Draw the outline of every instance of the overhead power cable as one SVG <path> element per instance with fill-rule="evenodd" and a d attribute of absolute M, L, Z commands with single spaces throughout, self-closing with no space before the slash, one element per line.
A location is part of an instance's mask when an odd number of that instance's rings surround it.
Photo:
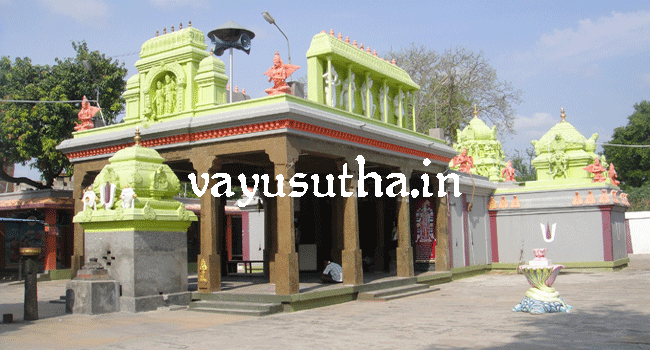
<path fill-rule="evenodd" d="M 650 145 L 624 145 L 620 144 L 602 143 L 596 143 L 600 145 L 611 146 L 622 147 L 639 148 L 650 148 Z"/>
<path fill-rule="evenodd" d="M 54 101 L 34 100 L 0 100 L 0 102 L 4 102 L 23 103 L 80 103 L 84 101 L 82 100 L 66 100 Z M 97 101 L 95 100 L 86 100 L 89 102 L 93 102 L 97 103 Z"/>

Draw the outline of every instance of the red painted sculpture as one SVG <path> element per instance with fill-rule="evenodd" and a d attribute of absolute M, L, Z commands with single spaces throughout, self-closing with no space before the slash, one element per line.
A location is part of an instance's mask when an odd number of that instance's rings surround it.
<path fill-rule="evenodd" d="M 505 178 L 505 181 L 515 181 L 515 170 L 512 166 L 512 164 L 510 160 L 506 163 L 506 167 L 502 170 L 501 176 Z"/>
<path fill-rule="evenodd" d="M 455 167 L 459 164 L 460 164 L 459 171 L 465 172 L 467 173 L 471 173 L 471 168 L 475 167 L 474 166 L 473 162 L 473 158 L 472 156 L 468 156 L 466 148 L 463 148 L 463 151 L 458 155 L 453 158 L 453 167 Z"/>
<path fill-rule="evenodd" d="M 603 182 L 607 179 L 603 176 L 603 172 L 607 171 L 607 169 L 601 165 L 599 158 L 595 158 L 594 163 L 589 165 L 588 166 L 583 168 L 585 170 L 595 175 L 592 181 L 593 182 Z"/>
<path fill-rule="evenodd" d="M 274 86 L 264 91 L 269 95 L 273 95 L 283 93 L 287 93 L 291 94 L 291 88 L 287 85 L 286 80 L 293 72 L 300 68 L 299 66 L 290 64 L 283 64 L 283 63 L 278 52 L 276 50 L 273 60 L 274 65 L 268 70 L 263 74 L 269 76 L 269 82 L 273 80 Z"/>
<path fill-rule="evenodd" d="M 98 107 L 91 106 L 85 95 L 83 96 L 82 103 L 82 108 L 78 114 L 78 118 L 82 123 L 75 126 L 75 130 L 79 131 L 91 129 L 95 126 L 94 125 L 92 119 L 99 111 L 101 109 Z"/>
<path fill-rule="evenodd" d="M 612 185 L 617 186 L 620 184 L 620 181 L 616 180 L 617 178 L 617 173 L 614 167 L 614 163 L 610 163 L 608 174 Z"/>

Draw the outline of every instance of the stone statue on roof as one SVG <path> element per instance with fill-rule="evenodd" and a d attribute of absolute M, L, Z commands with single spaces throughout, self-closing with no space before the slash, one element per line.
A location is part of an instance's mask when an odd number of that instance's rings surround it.
<path fill-rule="evenodd" d="M 94 125 L 92 119 L 101 109 L 98 107 L 91 106 L 85 95 L 84 94 L 82 101 L 82 109 L 78 113 L 78 118 L 81 123 L 75 126 L 75 130 L 78 131 L 86 130 L 94 128 Z"/>
<path fill-rule="evenodd" d="M 592 182 L 603 182 L 607 180 L 603 174 L 603 172 L 607 171 L 607 169 L 601 165 L 600 161 L 598 157 L 596 157 L 593 163 L 583 168 L 585 170 L 590 173 L 594 174 L 594 176 Z"/>
<path fill-rule="evenodd" d="M 274 86 L 264 91 L 269 95 L 273 95 L 283 93 L 291 93 L 291 88 L 287 85 L 286 80 L 293 72 L 300 68 L 299 66 L 290 64 L 284 64 L 281 59 L 279 54 L 276 50 L 273 60 L 274 65 L 263 74 L 269 76 L 269 82 L 273 80 Z"/>
<path fill-rule="evenodd" d="M 461 154 L 455 156 L 452 160 L 453 164 L 453 168 L 460 164 L 459 171 L 469 173 L 471 173 L 471 168 L 475 167 L 474 166 L 473 156 L 468 156 L 466 147 L 465 149 L 464 147 L 461 153 Z"/>

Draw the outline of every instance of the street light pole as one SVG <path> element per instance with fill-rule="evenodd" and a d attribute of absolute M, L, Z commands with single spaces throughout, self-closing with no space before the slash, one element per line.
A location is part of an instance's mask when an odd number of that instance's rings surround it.
<path fill-rule="evenodd" d="M 285 38 L 287 40 L 288 52 L 288 63 L 291 64 L 290 49 L 289 40 L 285 33 L 283 32 L 275 22 L 274 18 L 271 16 L 269 12 L 265 11 L 266 12 L 262 12 L 262 14 L 265 20 L 269 23 L 275 25 Z"/>

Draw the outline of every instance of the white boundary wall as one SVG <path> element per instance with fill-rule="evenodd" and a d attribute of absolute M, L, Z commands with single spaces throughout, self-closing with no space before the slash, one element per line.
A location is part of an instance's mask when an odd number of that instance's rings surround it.
<path fill-rule="evenodd" d="M 643 212 L 626 212 L 625 216 L 629 223 L 631 241 L 634 254 L 650 254 L 650 211 Z"/>

